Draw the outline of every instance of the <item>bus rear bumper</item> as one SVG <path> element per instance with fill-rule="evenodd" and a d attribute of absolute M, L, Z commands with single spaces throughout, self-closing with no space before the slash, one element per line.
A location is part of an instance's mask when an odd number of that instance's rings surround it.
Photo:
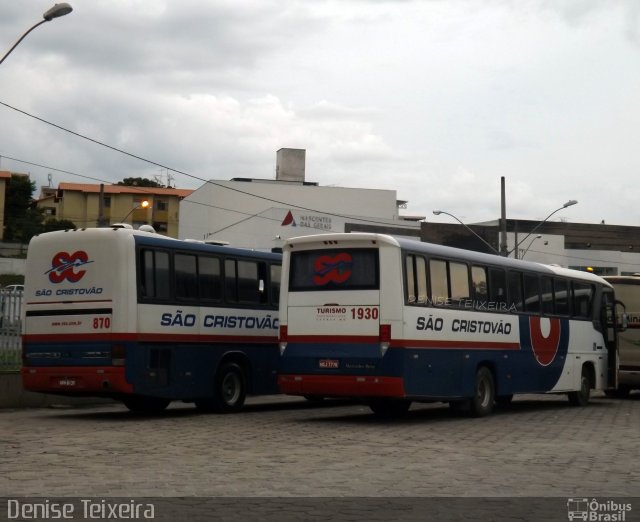
<path fill-rule="evenodd" d="M 376 397 L 405 398 L 404 383 L 402 377 L 361 376 L 313 375 L 283 374 L 278 376 L 278 385 L 281 393 L 292 395 L 332 397 Z"/>
<path fill-rule="evenodd" d="M 126 381 L 124 367 L 22 367 L 22 381 L 24 389 L 28 391 L 54 393 L 73 395 L 98 395 L 109 396 L 117 394 L 128 394 L 133 392 L 133 386 Z"/>

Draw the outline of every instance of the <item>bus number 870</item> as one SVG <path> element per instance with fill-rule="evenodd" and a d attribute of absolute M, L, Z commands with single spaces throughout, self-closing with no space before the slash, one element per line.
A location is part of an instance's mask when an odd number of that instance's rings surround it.
<path fill-rule="evenodd" d="M 110 328 L 110 324 L 111 320 L 110 317 L 97 317 L 93 319 L 93 329 L 106 329 Z"/>

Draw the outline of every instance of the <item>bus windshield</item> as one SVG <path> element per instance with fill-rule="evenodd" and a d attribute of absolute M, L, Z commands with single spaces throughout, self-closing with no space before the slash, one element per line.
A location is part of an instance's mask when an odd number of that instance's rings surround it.
<path fill-rule="evenodd" d="M 296 252 L 292 253 L 291 258 L 289 285 L 289 291 L 321 291 L 344 290 L 374 290 L 379 288 L 379 260 L 378 249 L 372 248 L 354 248 L 350 249 L 315 250 Z"/>

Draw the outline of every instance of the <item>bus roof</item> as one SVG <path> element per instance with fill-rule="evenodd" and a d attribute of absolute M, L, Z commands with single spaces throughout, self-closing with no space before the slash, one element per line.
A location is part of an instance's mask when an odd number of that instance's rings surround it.
<path fill-rule="evenodd" d="M 54 242 L 61 241 L 65 238 L 73 236 L 74 240 L 81 241 L 83 237 L 117 237 L 131 237 L 138 244 L 153 246 L 163 246 L 167 248 L 187 251 L 208 252 L 215 254 L 228 254 L 234 256 L 240 256 L 251 257 L 274 261 L 279 261 L 282 256 L 277 253 L 217 245 L 196 241 L 180 240 L 155 233 L 119 227 L 102 227 L 100 228 L 84 228 L 80 229 L 48 232 L 40 234 L 32 239 L 37 241 L 48 240 Z"/>
<path fill-rule="evenodd" d="M 501 256 L 430 243 L 383 234 L 358 232 L 354 233 L 345 233 L 323 234 L 297 237 L 286 240 L 285 248 L 290 245 L 308 245 L 319 244 L 326 247 L 340 241 L 371 242 L 382 243 L 398 247 L 404 250 L 440 257 L 462 259 L 472 263 L 508 268 L 533 271 L 543 274 L 574 278 L 612 286 L 605 279 L 590 273 L 556 266 L 509 258 Z"/>

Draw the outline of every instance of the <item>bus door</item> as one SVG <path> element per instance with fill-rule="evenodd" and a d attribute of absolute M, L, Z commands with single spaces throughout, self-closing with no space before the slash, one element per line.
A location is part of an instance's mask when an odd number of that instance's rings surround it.
<path fill-rule="evenodd" d="M 379 354 L 380 330 L 380 297 L 379 248 L 325 248 L 296 251 L 291 252 L 287 310 L 287 334 L 290 348 L 303 350 L 306 357 L 316 355 L 316 369 L 345 369 L 341 356 L 349 354 L 349 357 L 373 357 Z M 359 367 L 353 360 L 352 368 Z"/>

